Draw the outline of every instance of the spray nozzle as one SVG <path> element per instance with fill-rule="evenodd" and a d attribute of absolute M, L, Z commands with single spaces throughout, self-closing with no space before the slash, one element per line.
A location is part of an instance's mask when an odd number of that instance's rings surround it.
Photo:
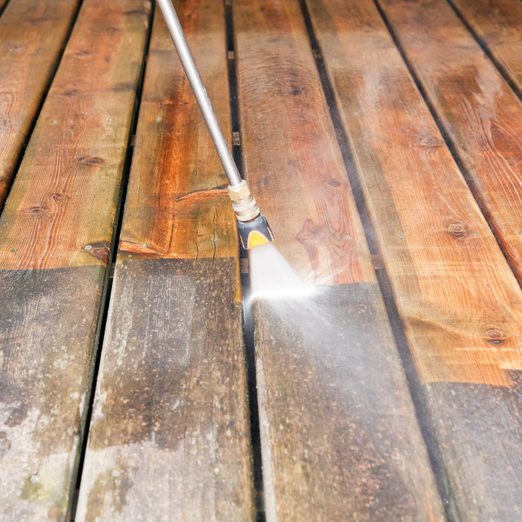
<path fill-rule="evenodd" d="M 238 185 L 232 185 L 228 187 L 228 193 L 232 203 L 238 222 L 239 235 L 242 248 L 246 250 L 269 243 L 273 240 L 273 234 L 266 219 L 261 213 L 255 199 L 252 195 L 246 180 L 242 180 Z"/>
<path fill-rule="evenodd" d="M 265 217 L 260 213 L 255 219 L 246 222 L 238 220 L 238 228 L 241 247 L 245 250 L 250 250 L 256 247 L 268 244 L 274 239 L 273 234 Z"/>

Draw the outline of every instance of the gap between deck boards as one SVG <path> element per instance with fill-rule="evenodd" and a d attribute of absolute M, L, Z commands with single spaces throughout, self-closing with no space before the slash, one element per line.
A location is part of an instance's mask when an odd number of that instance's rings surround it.
<path fill-rule="evenodd" d="M 250 299 L 250 284 L 248 269 L 244 270 L 243 267 L 248 266 L 248 259 L 245 258 L 241 260 L 241 282 L 243 306 L 243 332 L 246 355 L 248 387 L 248 396 L 250 412 L 250 435 L 251 439 L 253 475 L 254 483 L 256 522 L 264 522 L 265 518 L 263 473 L 262 462 L 257 391 L 255 346 L 254 339 L 254 329 Z M 244 168 L 240 134 L 241 129 L 238 96 L 238 86 L 236 52 L 234 31 L 233 4 L 232 0 L 224 0 L 227 60 L 231 118 L 231 129 L 233 137 L 238 137 L 232 140 L 232 151 L 235 163 L 242 177 L 244 176 Z"/>
<path fill-rule="evenodd" d="M 496 68 L 505 81 L 517 96 L 520 100 L 521 96 L 521 91 L 511 77 L 507 70 L 494 55 L 485 41 L 475 30 L 455 3 L 454 0 L 446 0 L 464 26 L 473 37 L 484 53 L 490 61 Z"/>
<path fill-rule="evenodd" d="M 0 0 L 0 17 L 1 15 L 7 6 L 9 2 L 9 0 Z"/>

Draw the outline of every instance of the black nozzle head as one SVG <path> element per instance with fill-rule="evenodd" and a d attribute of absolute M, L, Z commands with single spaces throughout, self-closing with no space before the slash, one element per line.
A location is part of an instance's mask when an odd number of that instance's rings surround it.
<path fill-rule="evenodd" d="M 238 220 L 238 228 L 240 241 L 242 250 L 246 251 L 255 247 L 270 243 L 274 238 L 272 231 L 265 217 L 261 213 L 257 217 L 252 220 L 244 222 Z"/>

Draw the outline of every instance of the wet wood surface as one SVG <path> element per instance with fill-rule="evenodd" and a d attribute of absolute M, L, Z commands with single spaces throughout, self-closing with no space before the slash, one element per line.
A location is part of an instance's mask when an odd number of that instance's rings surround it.
<path fill-rule="evenodd" d="M 8 191 L 13 174 L 41 102 L 46 92 L 70 26 L 78 7 L 78 1 L 62 0 L 46 0 L 36 3 L 31 0 L 12 0 L 0 19 L 0 209 L 3 204 Z M 0 2 L 0 12 L 4 2 Z"/>
<path fill-rule="evenodd" d="M 522 282 L 522 106 L 520 101 L 462 24 L 445 0 L 430 0 L 413 4 L 403 1 L 381 0 L 382 7 L 397 35 L 436 112 L 453 143 L 488 219 L 518 278 Z"/>
<path fill-rule="evenodd" d="M 238 246 L 235 220 L 225 189 L 226 179 L 158 8 L 152 34 L 124 220 L 114 278 L 110 316 L 107 327 L 80 494 L 77 520 L 209 520 L 245 521 L 254 519 L 245 347 L 243 341 Z M 175 4 L 220 120 L 227 135 L 231 135 L 225 39 L 225 21 L 223 5 L 212 0 L 184 0 Z"/>
<path fill-rule="evenodd" d="M 488 48 L 494 57 L 505 70 L 520 92 L 522 88 L 522 11 L 519 0 L 452 0 L 453 4 L 466 22 Z"/>
<path fill-rule="evenodd" d="M 89 392 L 102 295 L 135 97 L 143 59 L 149 8 L 142 0 L 119 0 L 102 4 L 96 0 L 85 0 L 60 67 L 47 97 L 0 220 L 0 336 L 1 358 L 0 417 L 1 421 L 0 486 L 0 504 L 11 520 L 61 520 L 67 518 L 70 509 Z"/>
<path fill-rule="evenodd" d="M 442 459 L 440 463 L 451 494 L 449 511 L 460 520 L 510 520 L 521 511 L 522 483 L 517 471 L 522 461 L 520 380 L 522 345 L 522 294 L 514 276 L 412 80 L 373 2 L 365 1 L 349 4 L 340 0 L 309 0 L 308 4 L 351 148 L 385 268 L 390 279 L 420 383 L 418 392 L 427 410 L 427 421 Z M 404 11 L 415 12 L 414 4 L 401 3 Z M 421 2 L 427 8 L 433 2 Z"/>
<path fill-rule="evenodd" d="M 158 10 L 150 36 L 150 0 L 0 1 L 0 504 L 0 519 L 13 520 L 299 520 L 519 520 L 522 516 L 522 370 L 521 213 L 520 2 L 516 0 L 233 0 L 174 0 L 224 130 L 241 130 L 233 139 L 254 193 L 274 229 L 277 246 L 301 277 L 317 284 L 317 292 L 303 299 L 257 300 L 253 304 L 255 359 L 245 363 L 249 333 L 243 332 L 237 237 L 223 172 Z M 126 191 L 123 222 L 118 228 L 122 191 Z M 139 87 L 146 62 L 144 90 Z"/>
<path fill-rule="evenodd" d="M 311 276 L 323 284 L 318 295 L 309 299 L 258 303 L 254 310 L 257 378 L 266 514 L 267 520 L 339 520 L 343 519 L 380 520 L 401 519 L 442 520 L 441 505 L 375 277 L 361 225 L 347 179 L 315 65 L 298 2 L 272 0 L 261 3 L 238 0 L 233 4 L 237 47 L 241 131 L 246 175 L 275 233 L 277 246 L 304 278 Z"/>

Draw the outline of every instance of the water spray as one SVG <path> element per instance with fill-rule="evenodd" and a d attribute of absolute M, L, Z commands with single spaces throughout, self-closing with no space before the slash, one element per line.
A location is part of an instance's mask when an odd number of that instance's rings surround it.
<path fill-rule="evenodd" d="M 242 179 L 225 140 L 218 121 L 188 45 L 177 14 L 170 0 L 156 0 L 162 12 L 179 57 L 204 118 L 229 182 L 228 192 L 237 219 L 238 229 L 241 246 L 245 251 L 249 251 L 255 247 L 266 245 L 273 241 L 273 235 L 269 225 L 259 208 L 246 180 Z"/>

